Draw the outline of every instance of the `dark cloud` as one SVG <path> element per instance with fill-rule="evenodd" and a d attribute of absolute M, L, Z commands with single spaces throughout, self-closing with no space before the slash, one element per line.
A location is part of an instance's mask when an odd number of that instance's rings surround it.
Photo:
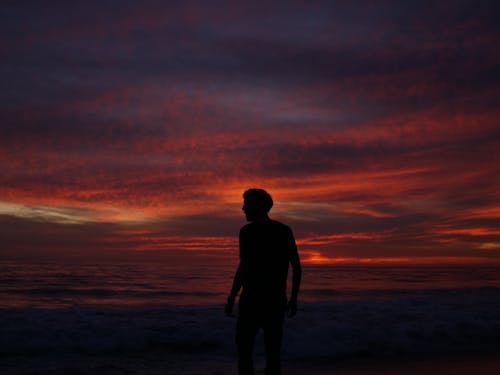
<path fill-rule="evenodd" d="M 256 184 L 269 186 L 287 205 L 276 215 L 292 223 L 300 237 L 323 236 L 351 251 L 366 255 L 379 251 L 416 254 L 434 247 L 463 254 L 466 247 L 493 249 L 500 241 L 491 228 L 497 224 L 498 178 L 500 52 L 497 43 L 500 27 L 496 17 L 500 8 L 496 1 L 421 1 L 289 2 L 166 2 L 162 1 L 6 2 L 0 11 L 0 81 L 0 202 L 23 206 L 36 217 L 32 207 L 50 207 L 37 218 L 3 217 L 5 244 L 35 252 L 38 248 L 147 248 L 148 237 L 153 249 L 166 245 L 168 235 L 175 245 L 206 246 L 209 237 L 231 237 L 238 219 L 241 190 Z M 138 234 L 117 235 L 126 210 L 148 222 L 146 229 L 136 223 Z M 92 218 L 78 225 L 59 222 L 61 215 Z M 189 245 L 188 235 L 206 239 Z M 121 210 L 111 219 L 108 210 L 111 206 Z"/>

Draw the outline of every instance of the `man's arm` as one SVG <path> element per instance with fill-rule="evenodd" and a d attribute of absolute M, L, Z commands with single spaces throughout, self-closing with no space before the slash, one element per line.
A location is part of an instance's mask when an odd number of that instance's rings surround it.
<path fill-rule="evenodd" d="M 227 301 L 225 308 L 225 312 L 227 316 L 233 316 L 232 311 L 234 306 L 235 300 L 241 288 L 243 283 L 243 279 L 244 265 L 241 260 L 240 263 L 235 274 L 231 290 L 229 295 Z"/>
<path fill-rule="evenodd" d="M 293 234 L 291 234 L 292 249 L 291 250 L 290 261 L 292 268 L 292 286 L 290 299 L 287 307 L 288 313 L 288 317 L 290 318 L 295 316 L 297 312 L 297 300 L 301 282 L 302 274 L 302 270 L 297 248 Z"/>
<path fill-rule="evenodd" d="M 235 274 L 233 281 L 232 287 L 229 295 L 227 301 L 225 308 L 225 312 L 227 316 L 233 316 L 232 312 L 234 305 L 236 297 L 243 285 L 244 274 L 246 271 L 246 261 L 244 243 L 245 243 L 244 236 L 245 226 L 240 230 L 239 237 L 239 242 L 240 262 Z"/>
<path fill-rule="evenodd" d="M 297 254 L 297 257 L 292 258 L 291 262 L 292 268 L 292 288 L 290 301 L 291 300 L 296 302 L 297 300 L 299 290 L 301 281 L 302 272 L 300 260 Z"/>

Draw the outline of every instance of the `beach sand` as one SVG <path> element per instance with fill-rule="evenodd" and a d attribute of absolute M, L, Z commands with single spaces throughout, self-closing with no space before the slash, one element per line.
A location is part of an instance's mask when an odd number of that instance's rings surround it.
<path fill-rule="evenodd" d="M 102 375 L 134 374 L 139 375 L 236 375 L 236 363 L 225 358 L 200 358 L 196 364 L 193 356 L 181 355 L 175 358 L 167 358 L 159 352 L 129 355 L 124 357 L 114 355 L 104 356 L 84 356 L 60 358 L 43 357 L 3 359 L 0 372 L 6 375 L 14 374 L 19 375 L 47 375 L 51 374 Z M 410 357 L 406 358 L 354 358 L 332 361 L 306 362 L 286 360 L 283 366 L 283 375 L 377 375 L 381 374 L 388 375 L 463 375 L 467 374 L 490 375 L 500 374 L 500 355 L 468 355 L 464 356 L 429 358 Z M 262 358 L 257 358 L 256 363 L 256 375 L 264 375 Z"/>
<path fill-rule="evenodd" d="M 292 375 L 302 375 L 311 374 L 324 375 L 328 374 L 343 375 L 377 375 L 381 374 L 388 375 L 468 375 L 472 374 L 485 375 L 495 375 L 500 374 L 500 356 L 486 355 L 472 355 L 474 356 L 456 357 L 422 358 L 401 358 L 395 359 L 375 358 L 361 359 L 355 360 L 351 359 L 329 364 L 295 364 L 295 366 L 286 366 L 287 371 L 283 374 Z"/>

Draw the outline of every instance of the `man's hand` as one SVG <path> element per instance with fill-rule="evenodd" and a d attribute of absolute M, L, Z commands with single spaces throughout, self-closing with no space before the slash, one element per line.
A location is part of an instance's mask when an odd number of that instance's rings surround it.
<path fill-rule="evenodd" d="M 290 300 L 287 305 L 286 309 L 287 317 L 289 318 L 293 318 L 297 313 L 297 301 L 295 300 Z"/>
<path fill-rule="evenodd" d="M 226 316 L 230 317 L 234 317 L 235 316 L 233 313 L 233 309 L 235 301 L 235 297 L 229 296 L 227 300 L 227 302 L 225 306 L 225 312 Z"/>

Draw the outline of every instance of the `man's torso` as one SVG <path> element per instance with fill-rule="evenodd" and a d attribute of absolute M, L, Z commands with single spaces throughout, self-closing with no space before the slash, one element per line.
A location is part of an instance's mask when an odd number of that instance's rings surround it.
<path fill-rule="evenodd" d="M 279 309 L 284 308 L 286 301 L 286 286 L 289 262 L 294 243 L 293 236 L 289 227 L 279 222 L 272 220 L 253 222 L 244 226 L 240 232 L 240 257 L 246 266 L 243 281 L 243 290 L 240 302 L 240 308 L 252 308 Z"/>

